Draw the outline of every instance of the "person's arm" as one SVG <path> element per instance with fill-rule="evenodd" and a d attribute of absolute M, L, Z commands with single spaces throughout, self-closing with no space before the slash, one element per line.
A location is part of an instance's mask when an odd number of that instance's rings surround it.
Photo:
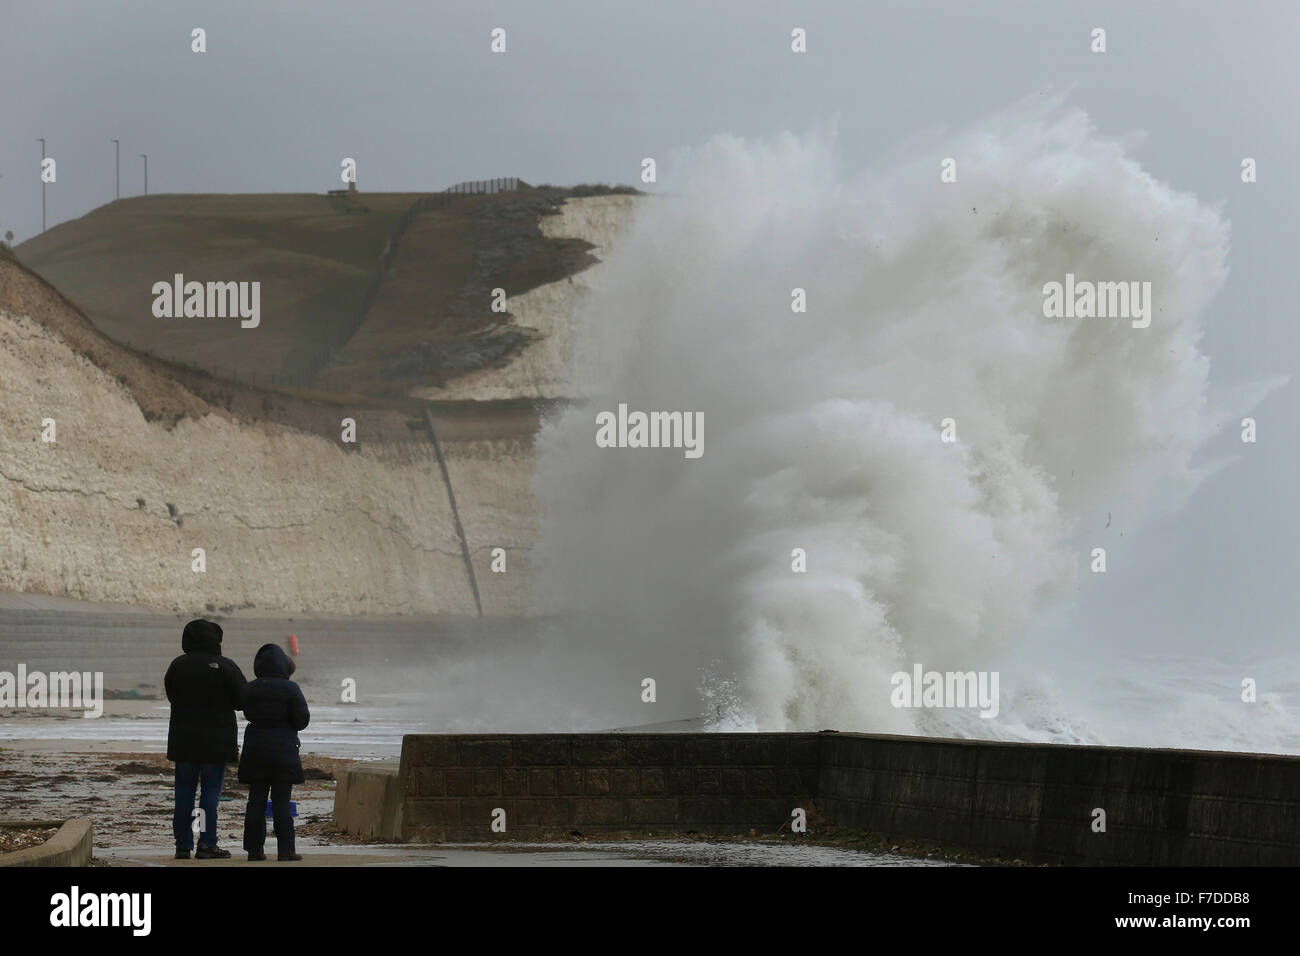
<path fill-rule="evenodd" d="M 308 726 L 310 718 L 309 708 L 300 687 L 294 683 L 294 694 L 290 702 L 290 720 L 296 730 L 301 730 Z"/>
<path fill-rule="evenodd" d="M 166 696 L 170 703 L 175 704 L 175 689 L 173 672 L 176 664 L 174 660 L 167 670 L 164 679 L 164 684 Z"/>
<path fill-rule="evenodd" d="M 247 682 L 239 667 L 232 661 L 228 659 L 223 659 L 227 666 L 222 669 L 228 696 L 233 710 L 243 710 L 247 689 Z"/>

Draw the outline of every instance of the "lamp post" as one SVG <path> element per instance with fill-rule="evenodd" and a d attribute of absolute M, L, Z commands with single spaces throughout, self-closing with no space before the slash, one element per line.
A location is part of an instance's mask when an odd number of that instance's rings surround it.
<path fill-rule="evenodd" d="M 46 182 L 43 175 L 43 164 L 46 157 L 46 143 L 45 138 L 38 138 L 42 148 L 41 163 L 42 220 L 42 233 L 46 228 Z"/>
<path fill-rule="evenodd" d="M 139 154 L 144 161 L 143 167 L 144 169 L 144 195 L 148 196 L 148 159 L 147 154 Z"/>
<path fill-rule="evenodd" d="M 120 143 L 118 139 L 111 139 L 115 146 L 115 200 L 120 198 Z"/>

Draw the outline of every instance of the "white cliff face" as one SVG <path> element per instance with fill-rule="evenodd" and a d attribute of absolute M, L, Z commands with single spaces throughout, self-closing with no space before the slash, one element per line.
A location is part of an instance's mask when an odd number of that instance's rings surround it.
<path fill-rule="evenodd" d="M 242 608 L 348 614 L 475 613 L 474 601 L 440 469 L 429 442 L 362 443 L 360 451 L 278 425 L 247 425 L 208 411 L 203 402 L 166 379 L 170 401 L 188 410 L 172 428 L 145 418 L 130 389 L 83 354 L 92 333 L 54 317 L 74 315 L 54 292 L 30 277 L 15 277 L 0 294 L 0 477 L 0 590 L 33 592 L 191 612 Z M 486 614 L 528 614 L 538 606 L 530 581 L 529 557 L 537 531 L 538 506 L 531 490 L 534 462 L 532 442 L 518 438 L 442 442 Z M 582 395 L 576 316 L 602 268 L 598 266 L 510 300 L 513 322 L 537 329 L 542 335 L 508 366 L 468 377 L 449 389 L 429 389 L 423 397 L 447 399 L 565 398 Z M 548 235 L 583 237 L 602 258 L 635 212 L 638 196 L 603 196 L 570 200 L 541 226 Z M 54 419 L 56 442 L 41 442 L 42 419 Z M 206 571 L 193 570 L 196 548 L 203 548 Z M 503 551 L 505 570 L 493 570 L 495 548 Z"/>
<path fill-rule="evenodd" d="M 533 493 L 534 453 L 531 443 L 515 439 L 444 442 L 444 451 L 486 613 L 541 613 L 554 609 L 534 585 L 530 557 L 538 530 L 539 504 Z M 452 383 L 451 388 L 416 391 L 418 397 L 445 399 L 576 398 L 586 394 L 596 358 L 582 327 L 582 306 L 599 281 L 602 267 L 598 264 L 572 277 L 534 289 L 508 301 L 513 323 L 538 330 L 542 335 L 504 368 L 485 370 Z M 594 246 L 593 255 L 603 260 L 634 217 L 642 197 L 627 194 L 569 199 L 558 215 L 542 218 L 541 230 L 550 237 L 580 237 Z"/>
<path fill-rule="evenodd" d="M 439 400 L 496 400 L 525 397 L 541 399 L 574 398 L 585 395 L 590 366 L 596 359 L 593 351 L 585 347 L 586 340 L 576 320 L 591 289 L 600 281 L 601 265 L 597 265 L 577 274 L 508 299 L 511 324 L 537 330 L 541 335 L 502 368 L 488 369 L 459 378 L 444 388 L 420 388 L 411 392 L 416 397 Z M 593 254 L 603 261 L 645 198 L 633 195 L 609 195 L 568 199 L 557 215 L 542 218 L 541 231 L 549 237 L 580 238 L 594 245 Z"/>
<path fill-rule="evenodd" d="M 245 426 L 214 414 L 179 421 L 173 429 L 146 420 L 128 391 L 45 326 L 24 316 L 0 310 L 0 588 L 191 611 L 213 606 L 351 613 L 473 612 L 473 604 L 441 476 L 430 445 L 412 442 L 347 451 L 322 438 L 272 426 Z M 42 419 L 54 419 L 56 443 L 41 441 Z M 195 548 L 205 551 L 206 572 L 193 571 Z"/>
<path fill-rule="evenodd" d="M 632 218 L 638 206 L 647 197 L 630 194 L 615 194 L 567 199 L 557 215 L 544 217 L 539 225 L 544 235 L 554 238 L 571 237 L 581 238 L 595 246 L 593 251 L 597 258 L 604 259 L 612 249 L 619 236 Z"/>
<path fill-rule="evenodd" d="M 539 610 L 531 588 L 530 554 L 537 532 L 537 502 L 530 489 L 534 467 L 531 443 L 518 439 L 443 442 L 443 450 L 467 541 L 484 610 L 487 614 L 531 614 Z"/>

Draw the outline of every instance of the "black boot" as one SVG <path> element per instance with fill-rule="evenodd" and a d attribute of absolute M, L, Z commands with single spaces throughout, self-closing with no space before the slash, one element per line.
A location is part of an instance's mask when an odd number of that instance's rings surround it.
<path fill-rule="evenodd" d="M 303 859 L 302 855 L 292 852 L 287 853 L 278 853 L 277 857 L 278 861 L 284 862 L 287 861 L 299 861 Z"/>
<path fill-rule="evenodd" d="M 231 855 L 230 851 L 215 847 L 207 847 L 200 845 L 195 852 L 195 859 L 230 859 Z"/>
<path fill-rule="evenodd" d="M 191 856 L 191 851 L 186 849 L 177 849 L 175 853 L 175 859 L 180 860 L 188 860 Z"/>

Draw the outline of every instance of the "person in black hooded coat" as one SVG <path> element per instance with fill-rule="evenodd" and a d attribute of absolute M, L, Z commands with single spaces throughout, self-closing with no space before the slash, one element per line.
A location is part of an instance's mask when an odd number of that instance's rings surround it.
<path fill-rule="evenodd" d="M 290 809 L 292 784 L 305 781 L 300 759 L 298 731 L 308 726 L 310 716 L 308 706 L 299 686 L 288 678 L 295 670 L 294 663 L 279 645 L 267 643 L 258 650 L 254 663 L 255 680 L 248 684 L 244 699 L 243 711 L 248 721 L 237 779 L 249 785 L 249 798 L 245 818 L 244 847 L 251 860 L 263 860 L 266 835 L 265 809 L 269 792 L 272 805 L 278 857 L 281 861 L 302 859 L 295 852 L 294 830 Z"/>
<path fill-rule="evenodd" d="M 222 629 L 217 623 L 197 618 L 185 626 L 182 638 L 183 654 L 172 661 L 164 677 L 165 693 L 171 705 L 166 758 L 176 763 L 173 825 L 177 859 L 188 859 L 193 848 L 192 818 L 196 791 L 201 787 L 202 825 L 196 859 L 229 858 L 230 853 L 217 847 L 217 811 L 226 765 L 238 759 L 236 710 L 241 709 L 246 681 L 237 664 L 221 655 Z"/>

